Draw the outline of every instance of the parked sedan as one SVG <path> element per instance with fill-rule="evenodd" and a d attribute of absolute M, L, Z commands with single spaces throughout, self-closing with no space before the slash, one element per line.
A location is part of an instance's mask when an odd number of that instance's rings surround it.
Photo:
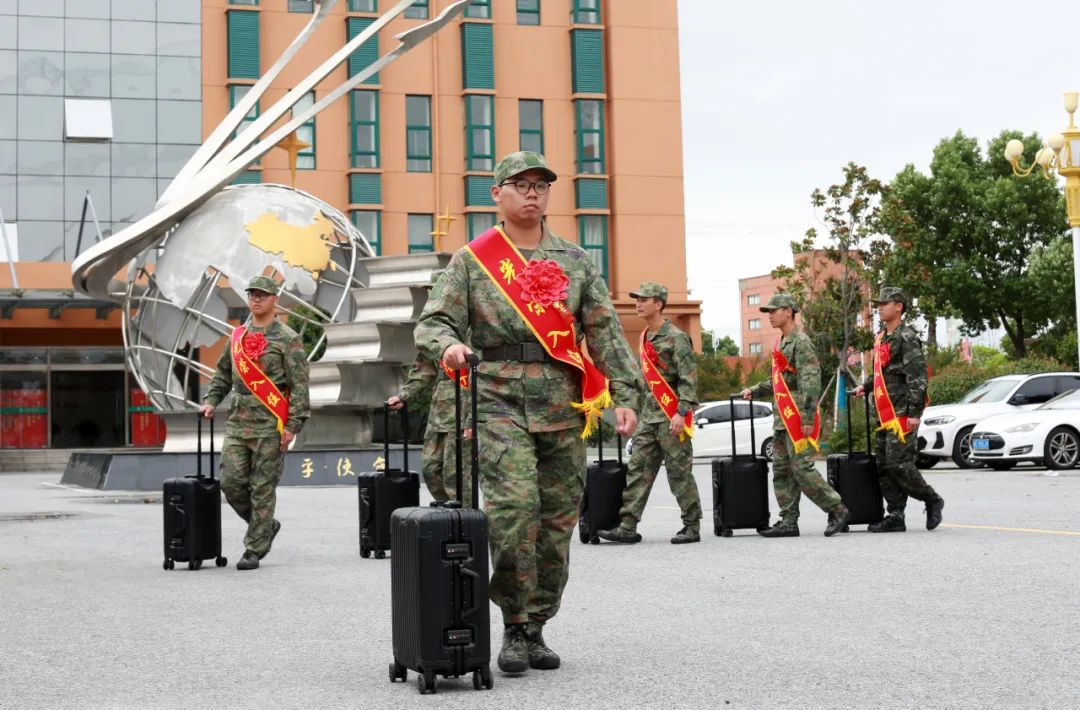
<path fill-rule="evenodd" d="M 1057 470 L 1074 468 L 1080 458 L 1080 391 L 1074 391 L 1059 396 L 1033 410 L 992 416 L 978 423 L 971 437 L 972 452 L 975 460 L 998 470 L 1006 470 L 1021 462 L 1029 461 Z"/>
<path fill-rule="evenodd" d="M 732 409 L 729 401 L 704 402 L 695 412 L 694 457 L 731 456 Z M 748 455 L 751 451 L 751 423 L 754 431 L 754 447 L 759 455 L 772 460 L 772 435 L 773 415 L 771 403 L 736 401 L 734 407 L 735 444 L 737 453 Z"/>

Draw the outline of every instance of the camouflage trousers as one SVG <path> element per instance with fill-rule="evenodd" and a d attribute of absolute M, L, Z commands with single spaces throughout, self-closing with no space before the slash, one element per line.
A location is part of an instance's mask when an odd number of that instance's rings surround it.
<path fill-rule="evenodd" d="M 557 613 L 569 574 L 569 548 L 584 488 L 585 446 L 577 427 L 549 432 L 530 432 L 508 418 L 498 418 L 481 422 L 480 433 L 481 488 L 488 520 L 493 574 L 490 585 L 490 599 L 500 607 L 506 624 L 533 622 L 544 623 Z"/>
<path fill-rule="evenodd" d="M 915 464 L 917 449 L 917 438 L 914 433 L 908 435 L 902 444 L 893 432 L 880 431 L 876 436 L 876 456 L 880 485 L 887 504 L 888 513 L 903 519 L 908 496 L 924 502 L 933 502 L 939 500 L 940 496 L 924 478 Z"/>
<path fill-rule="evenodd" d="M 790 523 L 796 523 L 799 517 L 800 498 L 803 493 L 818 507 L 827 512 L 831 512 L 842 503 L 840 496 L 825 480 L 815 468 L 813 457 L 814 449 L 809 447 L 800 453 L 795 453 L 794 444 L 785 430 L 774 430 L 773 435 L 773 460 L 772 465 L 774 493 L 780 510 L 780 515 L 783 520 Z"/>
<path fill-rule="evenodd" d="M 456 449 L 454 433 L 436 432 L 429 428 L 425 435 L 422 457 L 422 473 L 426 485 L 435 502 L 443 502 L 456 498 Z M 471 440 L 465 439 L 462 447 L 464 479 L 463 483 L 464 505 L 468 506 L 472 504 L 470 471 L 471 461 Z"/>
<path fill-rule="evenodd" d="M 702 514 L 699 490 L 693 475 L 693 456 L 692 439 L 679 440 L 678 436 L 670 434 L 670 422 L 640 424 L 633 438 L 633 448 L 628 467 L 627 484 L 620 513 L 622 528 L 636 531 L 661 464 L 665 465 L 669 486 L 680 507 L 683 523 L 688 528 L 699 531 Z"/>
<path fill-rule="evenodd" d="M 244 540 L 245 549 L 263 557 L 269 550 L 276 503 L 276 488 L 283 472 L 284 453 L 280 451 L 280 438 L 276 433 L 273 437 L 241 438 L 227 436 L 221 452 L 221 488 L 229 504 L 242 519 L 248 522 L 248 528 Z"/>

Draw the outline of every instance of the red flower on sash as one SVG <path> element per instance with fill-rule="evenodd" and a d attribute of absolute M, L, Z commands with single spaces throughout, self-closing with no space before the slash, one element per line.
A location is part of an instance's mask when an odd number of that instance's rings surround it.
<path fill-rule="evenodd" d="M 881 361 L 882 368 L 888 365 L 891 359 L 891 345 L 888 343 L 881 343 L 878 347 L 878 356 Z"/>
<path fill-rule="evenodd" d="M 667 367 L 666 364 L 661 361 L 652 343 L 646 340 L 643 347 L 645 357 L 652 363 L 661 369 L 666 371 Z"/>
<path fill-rule="evenodd" d="M 525 299 L 544 307 L 550 307 L 553 303 L 567 299 L 569 279 L 562 270 L 558 263 L 553 260 L 537 260 L 529 262 L 516 281 Z"/>
<path fill-rule="evenodd" d="M 242 342 L 244 353 L 251 359 L 257 361 L 265 351 L 268 345 L 266 338 L 262 333 L 249 333 L 244 334 Z"/>

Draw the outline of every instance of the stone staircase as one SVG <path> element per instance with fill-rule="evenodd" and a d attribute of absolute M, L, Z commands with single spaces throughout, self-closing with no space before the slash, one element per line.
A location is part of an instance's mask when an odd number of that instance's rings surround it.
<path fill-rule="evenodd" d="M 59 449 L 5 449 L 0 451 L 0 473 L 29 472 L 63 472 L 73 450 Z"/>

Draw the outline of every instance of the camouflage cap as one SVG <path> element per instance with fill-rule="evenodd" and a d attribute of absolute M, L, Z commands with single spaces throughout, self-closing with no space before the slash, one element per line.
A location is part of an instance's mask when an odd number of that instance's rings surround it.
<path fill-rule="evenodd" d="M 769 300 L 767 304 L 759 308 L 759 312 L 770 312 L 782 308 L 789 308 L 794 313 L 798 313 L 798 306 L 793 296 L 786 293 L 775 293 Z"/>
<path fill-rule="evenodd" d="M 269 294 L 276 295 L 279 290 L 279 286 L 275 280 L 268 276 L 256 276 L 249 281 L 245 291 L 261 291 Z"/>
<path fill-rule="evenodd" d="M 888 302 L 894 302 L 901 303 L 906 309 L 910 304 L 910 297 L 904 290 L 898 287 L 884 286 L 877 297 L 872 300 L 873 304 L 878 304 Z"/>
<path fill-rule="evenodd" d="M 496 166 L 494 176 L 494 184 L 499 185 L 507 179 L 532 169 L 538 169 L 545 173 L 544 178 L 550 182 L 557 181 L 557 174 L 549 168 L 543 155 L 530 151 L 519 151 L 505 156 Z"/>
<path fill-rule="evenodd" d="M 662 285 L 654 282 L 643 282 L 637 291 L 632 291 L 628 294 L 633 298 L 655 298 L 665 302 L 668 300 L 668 289 Z"/>

